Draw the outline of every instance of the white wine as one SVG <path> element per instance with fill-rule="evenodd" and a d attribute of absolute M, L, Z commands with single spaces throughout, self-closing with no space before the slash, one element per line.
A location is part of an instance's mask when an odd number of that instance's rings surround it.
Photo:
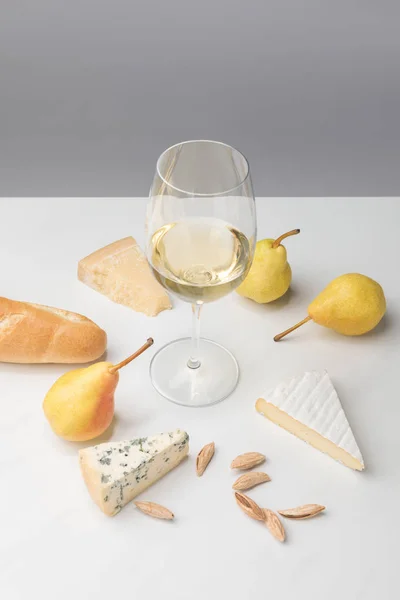
<path fill-rule="evenodd" d="M 219 299 L 234 290 L 244 279 L 250 267 L 251 261 L 250 243 L 246 236 L 228 223 L 219 219 L 196 218 L 183 220 L 163 226 L 153 234 L 149 247 L 149 262 L 158 281 L 169 291 L 190 302 L 208 302 Z"/>

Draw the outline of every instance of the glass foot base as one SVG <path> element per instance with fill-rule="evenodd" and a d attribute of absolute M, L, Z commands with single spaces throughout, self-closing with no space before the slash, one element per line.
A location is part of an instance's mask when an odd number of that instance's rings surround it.
<path fill-rule="evenodd" d="M 238 382 L 239 376 L 239 368 L 236 360 L 232 354 L 222 346 L 210 340 L 200 338 L 199 349 L 200 366 L 196 369 L 192 369 L 187 366 L 191 348 L 191 338 L 184 338 L 173 341 L 161 348 L 154 356 L 150 365 L 150 376 L 154 387 L 164 397 L 177 404 L 190 407 L 210 406 L 221 401 L 231 394 Z"/>

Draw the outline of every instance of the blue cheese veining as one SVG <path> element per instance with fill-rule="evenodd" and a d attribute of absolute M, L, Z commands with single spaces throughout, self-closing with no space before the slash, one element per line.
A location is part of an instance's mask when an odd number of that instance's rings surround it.
<path fill-rule="evenodd" d="M 178 429 L 172 432 L 141 438 L 136 438 L 128 441 L 104 443 L 80 450 L 79 454 L 81 470 L 90 494 L 95 502 L 106 515 L 113 516 L 124 506 L 144 490 L 166 474 L 181 462 L 189 452 L 189 437 L 187 433 Z"/>

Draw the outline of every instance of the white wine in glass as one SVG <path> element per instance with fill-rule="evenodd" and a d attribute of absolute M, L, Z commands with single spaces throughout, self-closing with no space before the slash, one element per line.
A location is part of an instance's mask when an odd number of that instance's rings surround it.
<path fill-rule="evenodd" d="M 190 302 L 207 302 L 221 298 L 237 287 L 243 279 L 248 270 L 250 247 L 249 241 L 245 235 L 228 223 L 218 219 L 199 218 L 180 221 L 166 225 L 155 232 L 151 241 L 152 252 L 151 261 L 154 273 L 162 285 L 169 291 Z"/>
<path fill-rule="evenodd" d="M 199 338 L 200 312 L 203 304 L 223 297 L 240 285 L 250 268 L 254 252 L 256 236 L 256 213 L 248 163 L 242 154 L 233 148 L 219 142 L 207 141 L 191 141 L 175 145 L 164 152 L 159 159 L 149 199 L 146 224 L 147 256 L 156 278 L 171 293 L 192 304 L 193 322 L 192 337 L 173 341 L 162 348 L 154 357 L 150 367 L 153 386 L 170 401 L 189 406 L 203 406 L 213 404 L 227 397 L 236 386 L 239 375 L 238 363 L 230 352 L 215 342 Z"/>

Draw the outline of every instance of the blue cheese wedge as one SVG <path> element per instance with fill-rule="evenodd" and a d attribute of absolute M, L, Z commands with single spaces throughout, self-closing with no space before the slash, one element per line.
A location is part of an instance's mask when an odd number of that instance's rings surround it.
<path fill-rule="evenodd" d="M 81 471 L 90 494 L 94 501 L 106 515 L 112 516 L 116 514 L 129 502 L 139 494 L 175 467 L 187 456 L 189 449 L 189 437 L 187 433 L 178 429 L 172 432 L 164 433 L 150 437 L 136 438 L 128 441 L 104 443 L 80 450 L 79 455 Z"/>
<path fill-rule="evenodd" d="M 364 470 L 364 461 L 336 391 L 326 371 L 319 372 L 311 371 L 281 384 L 265 393 L 256 403 L 256 410 L 270 420 L 306 442 L 352 469 L 359 470 Z"/>

